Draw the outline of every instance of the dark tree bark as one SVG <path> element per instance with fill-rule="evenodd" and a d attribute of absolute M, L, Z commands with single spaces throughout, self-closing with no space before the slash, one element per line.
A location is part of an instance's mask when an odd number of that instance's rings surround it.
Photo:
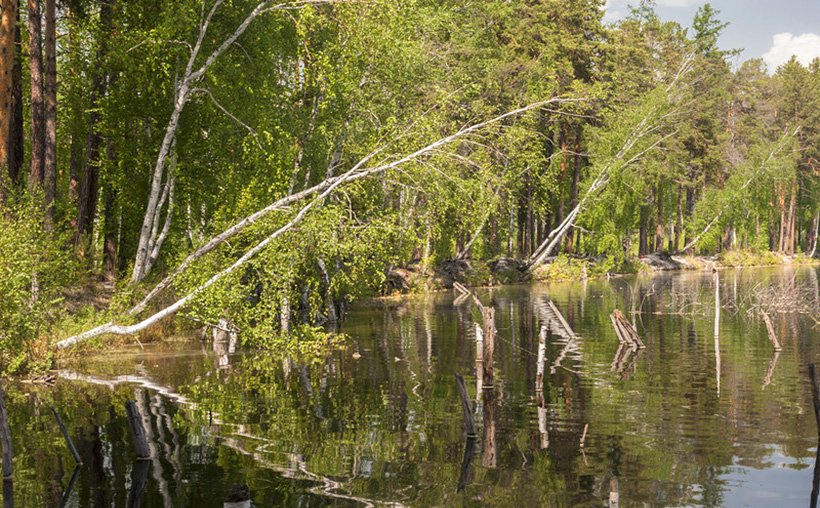
<path fill-rule="evenodd" d="M 17 10 L 18 4 L 17 0 L 0 0 L 0 57 L 0 203 L 6 199 L 10 176 L 11 159 L 10 155 L 11 127 L 13 115 L 13 101 L 12 101 L 15 29 L 17 18 Z"/>
<path fill-rule="evenodd" d="M 787 229 L 785 251 L 789 255 L 794 254 L 795 248 L 796 213 L 796 193 L 797 185 L 795 176 L 792 181 L 790 201 L 789 206 L 787 220 Z"/>
<path fill-rule="evenodd" d="M 115 280 L 119 262 L 118 261 L 117 235 L 118 225 L 114 215 L 114 205 L 117 194 L 117 190 L 110 180 L 105 184 L 105 201 L 103 219 L 104 227 L 103 264 L 105 268 L 106 276 L 109 280 Z M 114 166 L 116 163 L 116 152 L 113 141 L 109 139 L 108 141 L 107 154 L 108 159 Z"/>
<path fill-rule="evenodd" d="M 79 101 L 71 101 L 71 115 L 70 130 L 71 134 L 69 159 L 67 199 L 69 203 L 77 203 L 84 156 L 82 144 L 85 137 L 82 132 L 83 123 L 82 112 Z M 67 44 L 69 56 L 68 60 L 69 64 L 68 71 L 75 79 L 78 73 L 76 66 L 76 56 L 78 52 L 75 43 L 76 37 L 72 29 L 73 23 L 68 25 Z M 77 231 L 77 217 L 71 219 L 71 228 Z M 73 14 L 69 9 L 64 16 L 72 20 Z M 71 80 L 76 84 L 77 79 Z"/>
<path fill-rule="evenodd" d="M 673 251 L 676 252 L 679 250 L 679 242 L 681 237 L 682 231 L 682 209 L 683 193 L 683 189 L 681 184 L 679 184 L 678 189 L 678 194 L 676 216 L 675 230 Z"/>
<path fill-rule="evenodd" d="M 662 183 L 659 182 L 656 187 L 657 218 L 655 247 L 657 251 L 661 251 L 663 248 L 664 233 L 663 206 L 663 192 Z"/>
<path fill-rule="evenodd" d="M 578 205 L 578 187 L 580 178 L 581 160 L 580 152 L 581 134 L 580 127 L 576 134 L 575 146 L 574 163 L 573 176 L 571 190 L 570 208 L 573 209 Z M 566 253 L 572 253 L 573 247 L 573 234 L 568 234 L 567 236 Z"/>
<path fill-rule="evenodd" d="M 78 195 L 78 210 L 77 227 L 75 243 L 79 245 L 82 235 L 90 233 L 92 228 L 95 213 L 99 179 L 99 166 L 101 138 L 99 131 L 100 116 L 97 107 L 99 100 L 106 94 L 106 76 L 102 68 L 107 55 L 107 35 L 111 32 L 112 20 L 112 3 L 106 2 L 101 4 L 100 11 L 100 23 L 103 28 L 100 45 L 97 52 L 97 69 L 94 75 L 91 102 L 91 111 L 88 122 L 89 128 L 86 145 L 83 173 Z"/>
<path fill-rule="evenodd" d="M 639 231 L 639 256 L 643 256 L 647 254 L 648 250 L 647 239 L 647 225 L 646 227 L 645 217 L 642 217 L 641 224 Z"/>
<path fill-rule="evenodd" d="M 24 112 L 22 78 L 22 51 L 20 23 L 20 12 L 18 8 L 14 40 L 14 60 L 12 76 L 12 112 L 13 116 L 10 127 L 9 166 L 9 173 L 10 184 L 14 186 L 20 185 L 23 168 L 25 152 L 24 141 Z"/>
<path fill-rule="evenodd" d="M 30 99 L 31 137 L 31 166 L 29 174 L 29 188 L 33 190 L 42 187 L 44 171 L 44 154 L 45 132 L 42 45 L 42 34 L 41 25 L 42 17 L 39 0 L 28 0 L 28 24 L 29 46 L 31 91 Z"/>
<path fill-rule="evenodd" d="M 45 47 L 44 78 L 45 106 L 44 104 L 45 126 L 44 153 L 44 190 L 46 222 L 49 226 L 54 223 L 54 204 L 56 197 L 57 174 L 56 170 L 57 122 L 57 78 L 56 55 L 56 9 L 55 0 L 45 0 L 45 24 L 44 43 Z"/>
<path fill-rule="evenodd" d="M 525 233 L 525 239 L 524 244 L 525 256 L 529 256 L 533 251 L 534 218 L 533 211 L 533 192 L 532 177 L 530 172 L 527 172 L 526 179 L 526 205 L 525 224 L 526 228 Z"/>
<path fill-rule="evenodd" d="M 518 257 L 522 259 L 527 256 L 526 245 L 526 228 L 525 224 L 527 219 L 527 212 L 528 206 L 526 195 L 526 187 L 528 183 L 526 180 L 524 184 L 525 188 L 520 190 L 518 198 L 517 215 L 517 249 Z"/>

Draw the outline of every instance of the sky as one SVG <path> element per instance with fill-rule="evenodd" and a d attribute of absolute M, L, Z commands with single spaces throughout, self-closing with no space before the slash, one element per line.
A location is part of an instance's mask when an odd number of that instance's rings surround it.
<path fill-rule="evenodd" d="M 719 11 L 718 20 L 731 23 L 723 30 L 718 42 L 722 50 L 743 49 L 742 53 L 731 62 L 736 65 L 753 58 L 763 58 L 769 72 L 773 72 L 793 55 L 805 66 L 815 57 L 820 57 L 820 0 L 710 0 L 655 0 L 655 11 L 663 21 L 675 21 L 685 28 L 690 28 L 698 8 L 707 3 Z M 628 5 L 638 5 L 640 0 L 607 0 L 604 22 L 614 22 L 628 15 Z"/>

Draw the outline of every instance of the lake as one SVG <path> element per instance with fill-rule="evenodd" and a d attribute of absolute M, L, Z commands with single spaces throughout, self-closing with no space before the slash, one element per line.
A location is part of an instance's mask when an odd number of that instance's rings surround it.
<path fill-rule="evenodd" d="M 122 507 L 325 506 L 706 507 L 806 506 L 811 504 L 818 439 L 807 363 L 820 359 L 820 297 L 816 267 L 720 270 L 716 305 L 716 279 L 711 272 L 683 272 L 573 282 L 475 289 L 480 301 L 496 310 L 493 389 L 481 389 L 476 358 L 476 323 L 482 322 L 479 308 L 452 291 L 419 295 L 351 309 L 338 330 L 349 337 L 343 346 L 318 358 L 300 359 L 242 350 L 225 343 L 184 336 L 70 361 L 52 387 L 13 381 L 3 382 L 15 451 L 13 493 L 14 506 Z M 123 405 L 135 399 L 145 419 L 152 459 L 137 462 Z M 633 324 L 646 349 L 633 350 L 620 346 L 610 315 L 617 308 Z M 455 374 L 465 378 L 477 435 L 467 440 Z M 59 411 L 85 463 L 77 471 L 50 408 Z M 226 503 L 231 490 L 246 485 L 252 502 Z M 762 312 L 766 312 L 783 350 L 775 353 Z M 539 337 L 545 338 L 542 382 L 537 384 Z M 569 336 L 561 327 L 561 317 L 576 336 Z"/>

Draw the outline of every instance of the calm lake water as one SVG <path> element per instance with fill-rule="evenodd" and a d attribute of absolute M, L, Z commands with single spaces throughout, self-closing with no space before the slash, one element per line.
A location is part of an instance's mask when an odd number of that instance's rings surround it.
<path fill-rule="evenodd" d="M 810 505 L 818 439 L 807 364 L 820 360 L 818 275 L 814 267 L 719 271 L 719 320 L 716 327 L 715 282 L 709 271 L 476 290 L 482 301 L 496 311 L 495 381 L 493 391 L 477 390 L 475 327 L 482 315 L 469 301 L 455 305 L 453 292 L 414 296 L 388 303 L 386 308 L 354 308 L 340 328 L 350 339 L 344 347 L 316 360 L 301 360 L 229 350 L 229 345 L 182 338 L 72 363 L 52 387 L 10 382 L 4 384 L 15 450 L 14 506 L 124 507 L 224 507 L 224 503 L 234 484 L 249 486 L 252 506 L 324 506 L 685 507 L 782 507 Z M 138 466 L 125 419 L 124 402 L 133 398 L 146 416 L 153 458 Z M 621 350 L 609 315 L 617 308 L 633 321 L 647 348 L 639 352 Z M 467 441 L 454 374 L 464 375 L 473 407 L 478 437 Z M 50 409 L 61 413 L 85 463 L 77 472 Z M 537 386 L 539 332 L 548 327 L 543 385 Z M 550 311 L 550 300 L 578 337 L 563 338 Z M 760 309 L 767 310 L 783 352 L 774 353 Z"/>

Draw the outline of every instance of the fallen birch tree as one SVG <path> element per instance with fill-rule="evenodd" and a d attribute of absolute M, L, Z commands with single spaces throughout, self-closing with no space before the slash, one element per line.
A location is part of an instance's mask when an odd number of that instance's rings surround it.
<path fill-rule="evenodd" d="M 648 109 L 629 131 L 615 155 L 605 162 L 579 202 L 557 227 L 552 230 L 526 261 L 527 270 L 533 270 L 543 263 L 575 224 L 579 216 L 602 191 L 609 181 L 615 168 L 622 169 L 635 163 L 675 133 L 670 133 L 658 138 L 645 147 L 641 147 L 641 142 L 654 134 L 659 133 L 665 122 L 676 110 L 667 108 L 653 102 Z M 663 106 L 671 102 L 671 97 L 679 80 L 690 68 L 691 60 L 687 59 L 670 84 L 663 88 Z"/>
<path fill-rule="evenodd" d="M 706 225 L 703 230 L 675 254 L 680 254 L 686 252 L 699 242 L 721 218 L 726 211 L 733 205 L 737 204 L 737 199 L 742 196 L 747 187 L 762 176 L 767 170 L 771 170 L 772 163 L 775 162 L 778 156 L 786 151 L 792 139 L 798 134 L 799 128 L 792 131 L 786 131 L 778 140 L 772 149 L 768 153 L 766 158 L 759 165 L 753 165 L 752 171 L 742 185 L 731 195 L 728 198 L 724 204 L 710 221 Z"/>
<path fill-rule="evenodd" d="M 349 0 L 297 0 L 290 2 L 279 3 L 269 0 L 261 1 L 219 46 L 211 52 L 201 65 L 196 65 L 212 19 L 225 0 L 216 0 L 206 15 L 204 11 L 204 3 L 196 42 L 192 45 L 183 42 L 190 50 L 184 73 L 174 85 L 174 94 L 173 107 L 157 157 L 151 177 L 151 187 L 141 229 L 131 280 L 131 284 L 136 284 L 142 281 L 152 268 L 167 234 L 167 230 L 173 213 L 173 188 L 176 175 L 173 167 L 165 170 L 170 156 L 174 165 L 174 146 L 181 115 L 184 108 L 194 94 L 203 92 L 210 97 L 216 106 L 230 117 L 248 129 L 251 129 L 228 112 L 216 101 L 210 91 L 198 86 L 208 71 L 224 52 L 237 41 L 255 19 L 266 13 L 277 11 L 290 11 L 312 6 L 344 2 Z M 166 209 L 165 225 L 160 234 L 159 229 L 163 207 Z"/>
<path fill-rule="evenodd" d="M 112 320 L 102 325 L 58 342 L 56 348 L 63 349 L 100 335 L 134 335 L 165 318 L 174 314 L 191 302 L 194 297 L 201 293 L 245 264 L 274 240 L 290 230 L 302 221 L 307 214 L 335 190 L 341 186 L 397 168 L 402 165 L 438 155 L 441 149 L 454 142 L 510 118 L 517 117 L 530 111 L 548 106 L 579 101 L 584 99 L 566 99 L 555 98 L 528 105 L 461 129 L 454 133 L 439 139 L 409 154 L 404 155 L 390 162 L 386 162 L 370 167 L 366 166 L 374 157 L 384 151 L 384 147 L 374 150 L 358 162 L 349 170 L 340 176 L 329 178 L 310 188 L 284 197 L 238 222 L 215 237 L 187 257 L 182 263 L 151 290 L 142 301 L 125 313 L 122 317 L 132 318 L 140 313 L 165 289 L 169 287 L 175 278 L 190 267 L 192 263 L 261 219 L 275 211 L 287 211 L 288 206 L 311 196 L 317 195 L 299 210 L 292 219 L 249 250 L 235 262 L 175 302 L 137 323 L 130 325 L 121 325 Z"/>

